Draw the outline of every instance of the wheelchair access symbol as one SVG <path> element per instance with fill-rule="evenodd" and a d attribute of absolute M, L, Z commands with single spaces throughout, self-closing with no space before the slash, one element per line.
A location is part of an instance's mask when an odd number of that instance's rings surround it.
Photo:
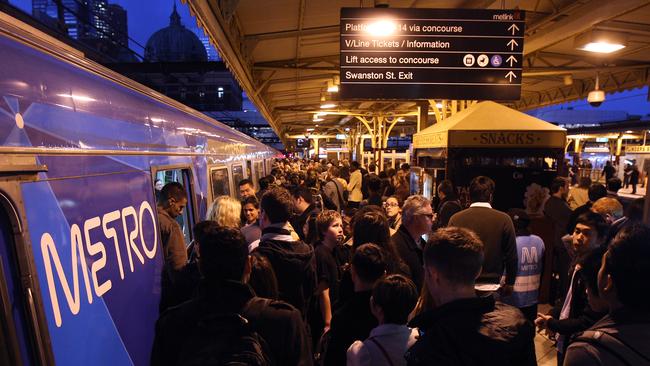
<path fill-rule="evenodd" d="M 499 55 L 495 55 L 491 57 L 490 61 L 492 66 L 495 67 L 499 67 L 502 63 L 502 57 Z"/>

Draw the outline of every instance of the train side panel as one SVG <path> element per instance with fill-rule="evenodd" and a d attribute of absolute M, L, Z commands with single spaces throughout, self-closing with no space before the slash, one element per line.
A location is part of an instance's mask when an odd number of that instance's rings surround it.
<path fill-rule="evenodd" d="M 130 172 L 78 178 L 24 183 L 22 187 L 33 252 L 55 361 L 60 365 L 144 365 L 148 363 L 160 295 L 160 275 L 162 268 L 162 254 L 157 224 L 156 208 L 151 188 L 152 182 L 148 172 Z"/>

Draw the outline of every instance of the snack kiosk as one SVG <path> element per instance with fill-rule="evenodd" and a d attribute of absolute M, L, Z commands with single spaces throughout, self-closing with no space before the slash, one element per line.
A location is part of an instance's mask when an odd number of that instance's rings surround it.
<path fill-rule="evenodd" d="M 534 117 L 491 101 L 485 101 L 474 105 L 450 117 L 419 132 L 413 136 L 414 164 L 418 169 L 414 169 L 414 174 L 421 174 L 421 179 L 414 180 L 422 182 L 433 179 L 435 183 L 416 187 L 419 193 L 431 196 L 436 194 L 437 183 L 444 179 L 450 179 L 458 189 L 462 202 L 469 205 L 467 189 L 471 179 L 482 174 L 490 177 L 497 183 L 492 206 L 503 211 L 515 207 L 523 207 L 524 194 L 528 185 L 535 183 L 547 187 L 557 174 L 566 175 L 563 158 L 566 142 L 566 130 Z M 432 191 L 424 192 L 425 188 Z"/>

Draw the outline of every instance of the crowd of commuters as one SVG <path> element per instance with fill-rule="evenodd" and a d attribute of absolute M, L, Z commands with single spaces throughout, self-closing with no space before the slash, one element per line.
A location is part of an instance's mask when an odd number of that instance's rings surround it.
<path fill-rule="evenodd" d="M 239 199 L 220 195 L 210 204 L 205 220 L 193 228 L 193 245 L 186 249 L 181 228 L 175 219 L 187 204 L 184 188 L 179 183 L 167 183 L 157 195 L 159 220 L 164 256 L 160 312 L 151 359 L 153 365 L 208 364 L 283 365 L 537 365 L 534 341 L 536 327 L 557 343 L 558 365 L 650 365 L 650 229 L 642 224 L 643 198 L 628 202 L 617 196 L 622 181 L 612 176 L 606 186 L 583 179 L 571 189 L 570 180 L 558 176 L 547 188 L 536 185 L 527 192 L 526 207 L 501 211 L 491 206 L 496 183 L 487 176 L 478 176 L 468 184 L 469 202 L 460 202 L 453 181 L 438 181 L 435 202 L 421 195 L 411 195 L 408 164 L 380 171 L 374 163 L 364 167 L 357 162 L 295 160 L 277 160 L 269 176 L 261 178 L 257 186 L 247 178 L 239 182 Z M 548 313 L 537 312 L 541 292 L 551 292 L 552 307 Z M 544 272 L 548 272 L 554 284 L 542 291 Z"/>

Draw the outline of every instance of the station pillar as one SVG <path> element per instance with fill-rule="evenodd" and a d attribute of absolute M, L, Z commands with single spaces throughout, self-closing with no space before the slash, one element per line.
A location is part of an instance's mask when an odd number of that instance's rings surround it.
<path fill-rule="evenodd" d="M 576 138 L 574 141 L 574 153 L 579 154 L 580 154 L 581 144 L 581 140 L 580 138 Z"/>
<path fill-rule="evenodd" d="M 317 138 L 312 138 L 313 142 L 314 154 L 315 155 L 311 157 L 313 158 L 314 156 L 316 159 L 319 159 L 319 138 L 315 137 Z"/>

